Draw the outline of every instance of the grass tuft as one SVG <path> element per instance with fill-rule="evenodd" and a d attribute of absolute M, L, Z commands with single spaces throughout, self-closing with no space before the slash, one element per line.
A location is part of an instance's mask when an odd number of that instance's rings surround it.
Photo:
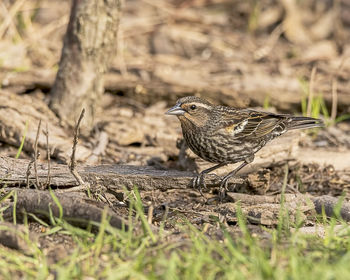
<path fill-rule="evenodd" d="M 301 102 L 301 109 L 303 116 L 307 116 L 315 118 L 320 118 L 321 114 L 326 126 L 328 127 L 340 122 L 346 120 L 350 119 L 350 114 L 346 114 L 339 116 L 333 120 L 330 116 L 329 110 L 328 110 L 325 102 L 322 93 L 318 93 L 309 98 L 310 94 L 310 89 L 309 82 L 303 78 L 299 78 L 299 83 L 301 87 L 302 91 Z M 308 115 L 308 108 L 311 108 L 311 113 L 312 114 Z"/>
<path fill-rule="evenodd" d="M 201 229 L 191 224 L 182 217 L 172 226 L 176 228 L 176 233 L 171 233 L 163 223 L 163 232 L 155 231 L 147 221 L 138 191 L 135 187 L 129 194 L 130 199 L 129 218 L 129 231 L 113 228 L 109 223 L 107 211 L 104 212 L 100 223 L 96 223 L 97 231 L 90 227 L 82 229 L 69 224 L 61 217 L 51 217 L 51 226 L 37 217 L 34 219 L 50 229 L 41 234 L 41 238 L 54 238 L 58 235 L 70 236 L 72 244 L 66 249 L 70 252 L 53 262 L 44 250 L 28 239 L 28 244 L 34 248 L 33 253 L 29 255 L 0 246 L 0 272 L 3 279 L 23 278 L 30 279 L 87 279 L 91 278 L 96 279 L 347 279 L 350 275 L 350 227 L 336 216 L 330 219 L 323 216 L 317 221 L 317 226 L 324 229 L 324 236 L 304 234 L 300 224 L 295 228 L 285 203 L 281 203 L 279 222 L 276 228 L 265 229 L 266 235 L 254 235 L 240 204 L 236 204 L 239 232 L 233 233 L 232 227 L 218 223 L 218 230 L 222 232 L 221 238 L 211 237 Z M 284 175 L 288 175 L 287 166 Z"/>

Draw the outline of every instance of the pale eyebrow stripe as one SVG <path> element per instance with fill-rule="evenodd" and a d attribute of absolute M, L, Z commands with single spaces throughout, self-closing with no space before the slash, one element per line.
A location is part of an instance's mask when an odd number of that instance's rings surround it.
<path fill-rule="evenodd" d="M 193 102 L 189 103 L 192 105 L 196 105 L 198 107 L 207 108 L 205 109 L 210 109 L 211 107 L 211 106 L 201 103 Z"/>

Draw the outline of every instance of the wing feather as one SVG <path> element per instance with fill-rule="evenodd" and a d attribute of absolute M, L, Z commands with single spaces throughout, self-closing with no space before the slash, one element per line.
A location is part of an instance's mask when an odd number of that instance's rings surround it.
<path fill-rule="evenodd" d="M 248 136 L 254 138 L 261 138 L 272 132 L 275 129 L 280 126 L 285 118 L 282 116 L 271 113 L 261 112 L 250 110 L 226 110 L 222 117 L 222 121 L 221 123 L 222 129 L 231 134 L 233 138 L 243 138 Z"/>

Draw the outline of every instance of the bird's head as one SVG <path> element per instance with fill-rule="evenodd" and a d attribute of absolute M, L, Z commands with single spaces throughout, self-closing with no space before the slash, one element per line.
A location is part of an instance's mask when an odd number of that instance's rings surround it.
<path fill-rule="evenodd" d="M 176 115 L 179 119 L 182 124 L 187 125 L 191 124 L 197 127 L 201 127 L 206 125 L 211 115 L 211 113 L 214 107 L 211 103 L 205 100 L 198 97 L 192 96 L 187 96 L 189 97 L 184 97 L 178 100 L 174 106 L 165 113 L 168 115 Z"/>

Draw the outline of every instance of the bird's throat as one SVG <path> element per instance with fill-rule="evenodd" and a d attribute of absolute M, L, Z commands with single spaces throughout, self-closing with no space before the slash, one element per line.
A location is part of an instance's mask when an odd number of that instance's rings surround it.
<path fill-rule="evenodd" d="M 206 116 L 197 117 L 199 116 L 193 116 L 187 113 L 183 114 L 185 115 L 179 116 L 179 119 L 182 125 L 189 128 L 196 129 L 200 128 L 206 125 L 208 120 L 208 117 Z"/>

